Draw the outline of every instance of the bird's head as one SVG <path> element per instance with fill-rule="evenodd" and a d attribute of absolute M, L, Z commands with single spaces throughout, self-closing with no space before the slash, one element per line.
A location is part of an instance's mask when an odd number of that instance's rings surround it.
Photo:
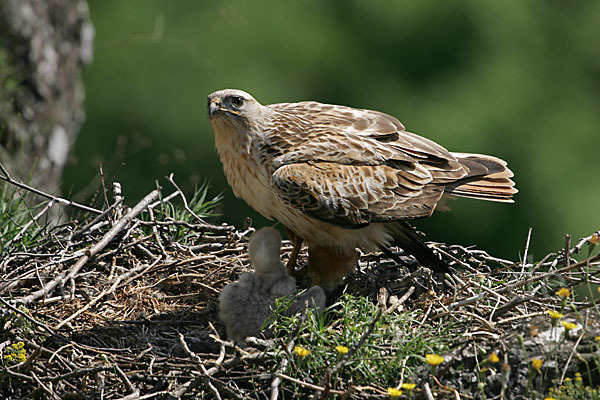
<path fill-rule="evenodd" d="M 208 113 L 210 121 L 213 126 L 223 124 L 241 127 L 246 127 L 253 121 L 260 117 L 266 107 L 264 107 L 249 94 L 243 91 L 234 89 L 226 89 L 214 92 L 208 96 Z"/>
<path fill-rule="evenodd" d="M 250 261 L 255 271 L 259 273 L 273 273 L 283 271 L 283 268 L 280 259 L 281 236 L 275 228 L 267 227 L 269 228 L 263 228 L 255 232 L 250 239 L 248 252 Z"/>

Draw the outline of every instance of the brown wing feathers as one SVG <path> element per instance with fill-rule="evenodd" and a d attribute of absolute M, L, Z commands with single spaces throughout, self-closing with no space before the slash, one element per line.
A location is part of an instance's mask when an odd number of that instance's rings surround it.
<path fill-rule="evenodd" d="M 429 216 L 444 193 L 489 200 L 510 202 L 515 191 L 511 172 L 504 161 L 495 157 L 475 154 L 451 153 L 435 142 L 404 130 L 403 125 L 395 118 L 379 112 L 327 105 L 313 102 L 276 104 L 269 106 L 278 112 L 265 133 L 262 149 L 264 160 L 271 159 L 269 168 L 272 175 L 272 183 L 278 195 L 285 203 L 316 218 L 345 227 L 361 227 L 371 222 L 403 220 Z"/>

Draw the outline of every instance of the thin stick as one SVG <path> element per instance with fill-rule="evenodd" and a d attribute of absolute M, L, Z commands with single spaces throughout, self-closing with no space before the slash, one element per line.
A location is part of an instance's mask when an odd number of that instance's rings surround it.
<path fill-rule="evenodd" d="M 333 375 L 338 372 L 341 368 L 356 352 L 364 343 L 370 335 L 374 329 L 377 322 L 382 314 L 382 310 L 378 309 L 376 314 L 370 324 L 368 328 L 355 345 L 351 347 L 351 348 L 342 358 L 335 366 L 330 373 Z"/>
<path fill-rule="evenodd" d="M 276 372 L 275 375 L 280 378 L 293 382 L 301 386 L 321 392 L 325 390 L 325 388 L 317 385 L 311 384 L 289 376 L 284 374 L 280 372 Z M 347 392 L 343 391 L 340 391 L 331 389 L 329 389 L 329 393 L 338 394 L 338 395 L 342 395 Z"/>
<path fill-rule="evenodd" d="M 106 207 L 109 207 L 109 203 L 107 195 L 107 190 L 105 184 L 103 166 L 103 162 L 101 161 L 99 165 L 99 171 L 101 183 L 103 190 L 103 195 Z"/>
<path fill-rule="evenodd" d="M 564 266 L 568 268 L 570 265 L 570 252 L 571 242 L 571 238 L 570 234 L 566 234 L 565 236 L 565 240 L 564 259 Z"/>
<path fill-rule="evenodd" d="M 1 302 L 15 312 L 19 314 L 29 321 L 38 326 L 42 328 L 50 334 L 68 343 L 72 343 L 71 340 L 55 332 L 49 327 L 45 324 L 41 322 L 36 320 L 20 309 L 14 306 L 8 302 L 4 299 L 0 297 L 0 302 Z"/>
<path fill-rule="evenodd" d="M 161 252 L 161 256 L 165 258 L 169 258 L 164 247 L 157 228 L 156 225 L 152 225 L 151 229 Z M 148 208 L 148 211 L 150 218 L 151 221 L 155 221 L 154 213 L 152 208 Z"/>
<path fill-rule="evenodd" d="M 287 354 L 289 356 L 294 346 L 295 340 L 301 328 L 305 321 L 307 316 L 308 304 L 308 300 L 305 300 L 303 310 L 300 319 L 293 332 L 290 333 L 289 338 L 287 345 L 285 349 Z M 274 374 L 270 387 L 271 391 L 270 400 L 277 400 L 279 395 L 279 387 L 281 382 L 280 378 L 276 373 L 280 373 L 286 369 L 289 362 L 289 358 L 284 358 L 281 363 L 280 366 Z"/>
<path fill-rule="evenodd" d="M 148 266 L 143 264 L 140 264 L 132 269 L 118 276 L 110 288 L 106 288 L 99 294 L 90 301 L 85 304 L 85 306 L 79 309 L 74 313 L 64 320 L 55 326 L 56 331 L 57 330 L 84 312 L 95 304 L 101 299 L 105 296 L 114 292 L 121 281 L 129 277 Z"/>
<path fill-rule="evenodd" d="M 21 188 L 45 198 L 52 200 L 60 204 L 74 207 L 79 209 L 97 214 L 101 214 L 103 211 L 87 206 L 59 197 L 46 193 L 42 191 L 29 186 L 22 182 L 12 179 L 10 175 L 1 162 L 0 164 L 0 170 L 4 176 L 0 175 L 0 179 L 13 185 Z"/>
<path fill-rule="evenodd" d="M 576 352 L 577 347 L 582 339 L 586 334 L 586 333 L 585 329 L 582 329 L 582 331 L 573 347 L 572 351 L 571 351 L 563 369 L 559 382 L 559 385 L 562 385 L 568 368 L 570 363 L 573 356 Z"/>
<path fill-rule="evenodd" d="M 424 391 L 426 396 L 428 400 L 435 400 L 432 393 L 428 382 L 425 382 L 424 385 Z"/>
<path fill-rule="evenodd" d="M 173 178 L 174 174 L 172 172 L 170 175 L 165 178 L 176 188 L 176 189 L 180 194 L 183 202 L 184 204 L 185 209 L 199 221 L 202 223 L 206 223 L 203 219 L 198 216 L 189 206 L 186 198 L 184 194 L 179 187 L 175 182 Z"/>
<path fill-rule="evenodd" d="M 51 200 L 41 211 L 26 223 L 23 227 L 18 233 L 18 234 L 6 243 L 5 248 L 9 248 L 12 243 L 19 239 L 30 226 L 35 222 L 44 214 L 55 204 L 55 200 Z"/>
<path fill-rule="evenodd" d="M 525 270 L 525 267 L 527 263 L 527 259 L 530 243 L 530 242 L 532 230 L 531 226 L 528 230 L 527 240 L 526 241 L 522 264 L 521 273 L 522 274 L 524 274 Z"/>
<path fill-rule="evenodd" d="M 189 349 L 183 335 L 179 332 L 179 341 L 184 351 L 189 358 L 193 360 L 195 364 L 199 366 L 204 378 L 207 385 L 215 395 L 217 399 L 221 400 L 220 394 L 216 387 L 212 384 L 212 380 L 211 375 L 204 365 L 202 359 Z"/>
<path fill-rule="evenodd" d="M 17 303 L 28 304 L 41 297 L 46 296 L 50 293 L 60 284 L 61 286 L 74 277 L 90 258 L 94 256 L 108 245 L 120 231 L 126 227 L 128 223 L 146 208 L 148 204 L 158 197 L 158 190 L 154 190 L 146 196 L 108 231 L 100 241 L 93 246 L 69 269 L 68 273 L 63 273 L 59 275 L 35 292 L 23 298 L 17 299 Z"/>
<path fill-rule="evenodd" d="M 169 195 L 154 202 L 147 207 L 154 208 L 160 204 L 162 204 L 180 195 L 180 192 L 176 191 Z"/>
<path fill-rule="evenodd" d="M 60 397 L 52 390 L 42 383 L 35 373 L 36 372 L 31 371 L 31 375 L 33 378 L 38 384 L 42 389 L 44 391 L 50 395 L 53 399 L 57 400 L 61 400 L 61 397 Z"/>
<path fill-rule="evenodd" d="M 128 377 L 126 375 L 117 364 L 114 364 L 113 367 L 115 370 L 117 374 L 122 380 L 126 388 L 126 390 L 132 394 L 136 394 L 139 395 L 139 390 L 135 389 L 132 384 Z"/>
<path fill-rule="evenodd" d="M 497 294 L 501 294 L 525 285 L 532 282 L 537 281 L 566 272 L 573 269 L 578 268 L 587 264 L 588 260 L 584 260 L 572 265 L 565 267 L 551 271 L 516 282 L 497 289 L 494 293 Z M 488 291 L 479 295 L 471 297 L 449 305 L 448 308 L 449 311 L 459 307 L 477 302 L 488 296 Z M 600 254 L 597 255 L 589 259 L 590 263 L 600 260 Z M 437 318 L 447 313 L 446 311 L 433 316 L 432 318 Z"/>
<path fill-rule="evenodd" d="M 461 400 L 460 395 L 456 389 L 449 387 L 446 386 L 441 384 L 438 379 L 434 376 L 433 379 L 437 385 L 441 388 L 446 391 L 452 392 L 454 394 L 455 400 Z"/>

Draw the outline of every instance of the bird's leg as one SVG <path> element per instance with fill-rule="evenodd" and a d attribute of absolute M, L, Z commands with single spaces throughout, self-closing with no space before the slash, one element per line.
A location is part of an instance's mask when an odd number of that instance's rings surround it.
<path fill-rule="evenodd" d="M 297 260 L 303 241 L 301 237 L 297 235 L 286 227 L 286 233 L 293 245 L 293 248 L 286 266 L 288 274 L 291 276 L 297 275 L 296 267 L 297 265 Z"/>
<path fill-rule="evenodd" d="M 354 270 L 358 259 L 358 252 L 354 249 L 342 249 L 317 246 L 311 245 L 308 250 L 309 261 L 308 264 L 308 274 L 311 278 L 313 285 L 319 285 L 327 289 L 333 289 L 343 282 L 343 278 Z"/>

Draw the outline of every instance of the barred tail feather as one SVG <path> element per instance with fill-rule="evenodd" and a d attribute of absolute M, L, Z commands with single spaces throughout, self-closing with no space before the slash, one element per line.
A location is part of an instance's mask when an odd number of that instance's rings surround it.
<path fill-rule="evenodd" d="M 507 163 L 503 160 L 496 157 L 485 155 L 465 153 L 451 153 L 468 172 L 467 176 L 457 181 L 445 186 L 444 193 L 459 196 L 493 201 L 513 203 L 512 197 L 519 191 L 515 188 L 515 183 L 511 179 L 513 175 L 512 171 L 507 167 Z"/>

